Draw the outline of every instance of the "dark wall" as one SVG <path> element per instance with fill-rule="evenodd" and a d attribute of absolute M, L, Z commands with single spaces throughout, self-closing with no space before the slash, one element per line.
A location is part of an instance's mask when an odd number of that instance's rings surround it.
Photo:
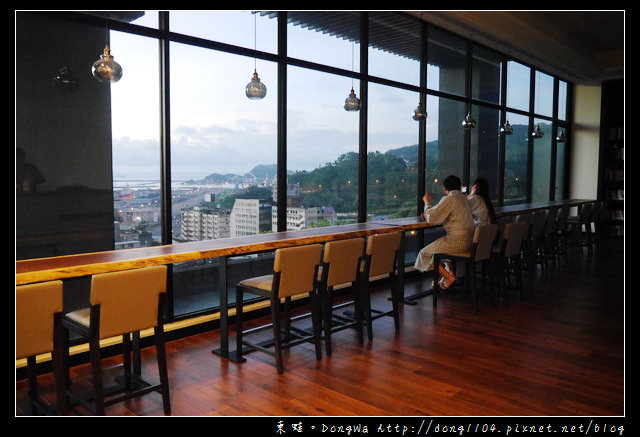
<path fill-rule="evenodd" d="M 99 83 L 91 76 L 91 64 L 98 59 L 107 41 L 106 30 L 35 15 L 27 12 L 17 12 L 16 17 L 16 257 L 20 259 L 113 249 L 113 216 L 111 144 L 110 90 L 108 84 Z M 77 83 L 71 87 L 55 86 L 53 79 L 64 66 Z"/>

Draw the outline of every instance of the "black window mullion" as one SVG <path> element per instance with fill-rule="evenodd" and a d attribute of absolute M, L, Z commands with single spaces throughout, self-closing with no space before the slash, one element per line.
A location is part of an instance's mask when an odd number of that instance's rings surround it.
<path fill-rule="evenodd" d="M 368 57 L 369 35 L 369 14 L 366 12 L 361 12 L 360 17 L 360 95 L 359 128 L 360 132 L 359 139 L 358 201 L 358 222 L 365 222 L 367 215 L 367 173 L 368 131 L 367 127 L 368 113 Z"/>
<path fill-rule="evenodd" d="M 287 207 L 287 102 L 287 22 L 287 12 L 278 12 L 278 82 L 277 147 L 277 193 L 278 197 L 277 204 L 277 227 L 278 231 L 286 231 Z"/>

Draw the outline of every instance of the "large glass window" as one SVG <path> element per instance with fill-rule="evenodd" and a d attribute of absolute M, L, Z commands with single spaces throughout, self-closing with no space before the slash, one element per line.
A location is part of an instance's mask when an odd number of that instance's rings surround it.
<path fill-rule="evenodd" d="M 465 133 L 461 123 L 465 115 L 466 106 L 463 102 L 432 96 L 427 96 L 427 137 L 425 188 L 427 192 L 431 192 L 435 201 L 439 200 L 443 194 L 441 188 L 442 182 L 447 176 L 453 174 L 464 180 L 464 139 Z"/>
<path fill-rule="evenodd" d="M 157 40 L 119 32 L 111 32 L 111 50 L 116 60 L 124 66 L 122 79 L 111 86 L 111 101 L 113 180 L 115 233 L 114 237 L 116 249 L 123 249 L 161 244 L 162 229 L 160 175 L 160 130 L 159 85 Z"/>
<path fill-rule="evenodd" d="M 359 112 L 345 112 L 343 105 L 352 85 L 351 78 L 291 66 L 288 70 L 287 135 L 287 167 L 289 175 L 287 194 L 287 229 L 294 230 L 309 227 L 348 223 L 357 221 L 358 201 L 358 182 Z M 357 81 L 352 84 L 357 91 L 359 87 Z"/>
<path fill-rule="evenodd" d="M 417 93 L 376 84 L 370 84 L 369 91 L 368 147 L 367 168 L 367 212 L 370 220 L 412 216 L 416 215 L 418 143 L 418 124 L 405 109 L 417 104 L 419 97 Z"/>
<path fill-rule="evenodd" d="M 352 12 L 345 12 L 339 13 L 323 11 L 290 11 L 286 13 L 288 18 L 287 33 L 287 55 L 291 57 L 349 70 L 359 70 L 359 39 L 360 17 L 358 13 Z"/>
<path fill-rule="evenodd" d="M 533 139 L 533 145 L 532 196 L 531 200 L 534 202 L 549 200 L 550 193 L 549 188 L 551 181 L 551 172 L 552 152 L 551 148 L 552 138 L 552 126 L 550 122 L 540 119 L 535 119 L 533 129 L 537 131 L 538 127 L 544 136 Z"/>
<path fill-rule="evenodd" d="M 568 84 L 560 79 L 558 82 L 559 91 L 558 89 L 558 109 L 557 116 L 559 120 L 567 120 L 567 108 L 568 88 Z"/>
<path fill-rule="evenodd" d="M 534 112 L 537 114 L 550 117 L 553 115 L 553 100 L 554 78 L 551 76 L 536 70 L 535 75 L 535 101 Z"/>
<path fill-rule="evenodd" d="M 204 10 L 198 11 L 182 10 L 170 11 L 170 31 L 206 39 L 271 53 L 275 53 L 277 49 L 277 21 L 275 15 L 258 13 L 258 11 L 242 11 L 220 10 L 210 11 Z"/>
<path fill-rule="evenodd" d="M 509 61 L 507 64 L 507 98 L 506 105 L 510 108 L 526 111 L 529 111 L 530 93 L 530 76 L 531 72 L 530 68 L 518 63 L 514 61 Z"/>
<path fill-rule="evenodd" d="M 429 26 L 427 48 L 427 58 L 428 62 L 427 77 L 427 87 L 431 89 L 458 95 L 465 95 L 466 91 L 467 57 L 467 42 L 458 36 L 431 26 Z"/>
<path fill-rule="evenodd" d="M 397 14 L 386 12 L 373 12 L 369 14 L 370 19 L 369 44 L 369 73 L 372 75 L 415 85 L 420 85 L 420 62 L 422 47 L 421 28 L 420 23 Z"/>
<path fill-rule="evenodd" d="M 176 43 L 170 44 L 171 119 L 171 193 L 173 242 L 215 239 L 270 232 L 272 228 L 273 190 L 276 178 L 277 148 L 276 133 L 277 99 L 276 65 L 266 61 L 257 61 L 257 68 L 261 78 L 267 87 L 267 96 L 261 100 L 250 100 L 245 96 L 244 89 L 254 71 L 254 60 L 247 57 Z M 217 260 L 198 260 L 174 265 L 174 302 L 176 315 L 211 307 L 217 305 Z M 230 265 L 228 275 L 232 284 L 233 269 Z M 234 263 L 247 262 L 239 257 Z"/>
<path fill-rule="evenodd" d="M 491 197 L 495 201 L 497 198 L 497 193 L 499 173 L 498 165 L 499 163 L 499 132 L 500 110 L 482 106 L 474 106 L 472 110 L 472 115 L 477 122 L 477 127 L 471 131 L 470 168 L 470 174 L 469 185 L 476 179 L 480 177 L 488 181 Z"/>
<path fill-rule="evenodd" d="M 504 204 L 507 205 L 525 203 L 527 199 L 527 168 L 528 144 L 530 132 L 529 129 L 528 117 L 514 113 L 507 113 L 506 119 L 510 124 L 514 133 L 505 136 L 505 162 L 504 185 Z"/>
<path fill-rule="evenodd" d="M 560 200 L 564 198 L 565 188 L 565 171 L 567 163 L 566 161 L 567 157 L 567 149 L 566 142 L 556 142 L 556 165 L 554 193 L 554 200 Z M 567 128 L 564 126 L 559 126 L 558 131 L 559 133 L 565 130 Z"/>
<path fill-rule="evenodd" d="M 496 104 L 500 102 L 501 79 L 502 75 L 501 67 L 502 55 L 489 49 L 474 44 L 472 55 L 472 79 L 471 92 L 472 98 Z"/>

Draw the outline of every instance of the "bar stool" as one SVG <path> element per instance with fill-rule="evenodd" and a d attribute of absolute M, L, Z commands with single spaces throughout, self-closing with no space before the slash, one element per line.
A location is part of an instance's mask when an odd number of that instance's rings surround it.
<path fill-rule="evenodd" d="M 557 257 L 557 244 L 558 232 L 557 234 L 558 222 L 559 208 L 549 208 L 547 211 L 543 234 L 542 237 L 542 243 L 540 247 L 542 259 L 546 268 L 546 261 L 555 261 Z"/>
<path fill-rule="evenodd" d="M 456 263 L 461 262 L 466 264 L 467 280 L 464 286 L 472 290 L 472 295 L 476 312 L 478 311 L 476 274 L 476 266 L 485 264 L 491 260 L 494 244 L 497 235 L 498 225 L 494 224 L 486 225 L 476 226 L 471 247 L 469 253 L 453 254 L 442 253 L 434 255 L 434 283 L 433 306 L 437 306 L 437 298 L 439 291 L 438 281 L 440 276 L 438 267 L 443 260 L 447 259 Z"/>
<path fill-rule="evenodd" d="M 593 224 L 593 230 L 591 242 L 592 245 L 597 245 L 601 241 L 602 235 L 602 218 L 604 207 L 604 201 L 594 201 L 592 211 L 590 219 L 591 223 L 589 225 Z"/>
<path fill-rule="evenodd" d="M 398 265 L 398 253 L 401 248 L 402 232 L 389 233 L 372 235 L 367 238 L 365 253 L 365 261 L 362 267 L 362 293 L 364 315 L 363 320 L 367 327 L 368 339 L 373 340 L 373 321 L 382 317 L 388 316 L 393 317 L 395 330 L 400 330 L 399 313 L 400 290 L 398 288 L 397 270 L 404 267 Z M 371 308 L 371 281 L 384 275 L 388 275 L 391 293 L 390 297 L 392 308 L 385 311 Z"/>
<path fill-rule="evenodd" d="M 574 236 L 576 246 L 581 248 L 586 246 L 590 255 L 592 252 L 592 246 L 591 217 L 593 209 L 593 203 L 586 203 L 580 207 L 578 214 L 575 216 L 569 216 L 567 220 L 568 232 Z"/>
<path fill-rule="evenodd" d="M 541 210 L 530 213 L 528 219 L 529 225 L 528 230 L 523 247 L 524 257 L 529 272 L 532 272 L 536 264 L 540 264 L 544 269 L 544 257 L 541 255 L 544 229 L 547 212 L 546 210 Z"/>
<path fill-rule="evenodd" d="M 333 333 L 352 327 L 356 329 L 361 344 L 363 340 L 363 335 L 360 281 L 360 267 L 364 260 L 364 238 L 353 238 L 354 239 L 332 241 L 325 243 L 320 271 L 319 294 L 323 309 L 323 328 L 326 352 L 329 357 L 332 351 L 331 337 Z M 352 285 L 352 301 L 333 305 L 334 286 Z M 354 316 L 349 317 L 336 314 L 332 310 L 354 304 Z"/>
<path fill-rule="evenodd" d="M 48 414 L 66 414 L 67 408 L 67 402 L 64 389 L 63 344 L 61 325 L 63 306 L 63 281 L 54 281 L 18 286 L 16 287 L 15 310 L 15 341 L 16 359 L 27 358 L 27 369 L 29 384 L 29 397 L 33 411 Z M 44 354 L 50 352 L 52 356 L 52 364 L 56 388 L 56 407 L 48 403 L 39 395 L 36 367 L 36 355 Z"/>
<path fill-rule="evenodd" d="M 494 256 L 496 260 L 499 283 L 499 290 L 503 291 L 506 300 L 508 297 L 507 292 L 511 289 L 518 289 L 522 298 L 523 290 L 523 283 L 521 263 L 522 260 L 521 255 L 523 244 L 528 229 L 526 223 L 519 222 L 510 223 L 505 226 L 504 237 L 501 246 L 494 251 Z M 513 275 L 515 278 L 515 286 L 511 285 L 511 279 Z"/>
<path fill-rule="evenodd" d="M 284 372 L 282 350 L 307 342 L 314 342 L 317 360 L 321 360 L 321 309 L 317 296 L 319 264 L 321 260 L 322 244 L 311 244 L 309 245 L 276 249 L 273 267 L 273 274 L 265 275 L 246 279 L 236 284 L 236 337 L 238 358 L 242 360 L 243 346 L 263 352 L 275 357 L 277 370 L 279 374 Z M 243 297 L 244 291 L 269 298 L 271 306 L 271 323 L 243 332 Z M 308 295 L 311 303 L 312 332 L 296 328 L 290 324 L 291 320 L 289 309 L 292 296 Z M 246 340 L 245 336 L 271 327 L 273 334 L 273 340 L 267 343 L 259 343 Z M 285 304 L 286 316 L 284 328 L 281 328 L 281 303 L 283 299 Z"/>
<path fill-rule="evenodd" d="M 143 268 L 92 275 L 90 298 L 90 307 L 67 313 L 63 320 L 63 326 L 69 330 L 80 334 L 83 340 L 88 341 L 91 364 L 91 376 L 93 388 L 93 399 L 88 399 L 78 394 L 68 386 L 67 391 L 68 396 L 83 405 L 97 415 L 105 415 L 105 407 L 156 391 L 162 394 L 164 413 L 168 415 L 171 411 L 163 323 L 167 270 L 166 266 L 154 266 Z M 131 360 L 131 333 L 137 334 L 141 331 L 153 327 L 159 378 L 159 384 L 152 384 L 142 379 L 138 371 L 132 371 Z M 116 386 L 104 388 L 100 349 L 100 340 L 122 335 L 124 381 L 117 381 Z M 139 357 L 137 347 L 135 353 Z"/>
<path fill-rule="evenodd" d="M 560 209 L 558 213 L 556 231 L 556 252 L 557 256 L 561 255 L 565 255 L 566 259 L 567 250 L 567 245 L 566 241 L 568 232 L 567 233 L 568 228 L 567 221 L 569 216 L 570 210 L 570 205 L 563 205 Z"/>

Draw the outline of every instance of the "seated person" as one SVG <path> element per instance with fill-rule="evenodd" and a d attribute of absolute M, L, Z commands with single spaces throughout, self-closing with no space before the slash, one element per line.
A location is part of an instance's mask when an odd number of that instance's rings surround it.
<path fill-rule="evenodd" d="M 437 239 L 419 251 L 414 266 L 417 270 L 424 272 L 433 270 L 433 255 L 437 253 L 445 253 L 454 254 L 468 252 L 471 247 L 475 228 L 470 203 L 465 195 L 461 193 L 461 180 L 457 177 L 451 174 L 443 181 L 443 189 L 444 195 L 435 207 L 430 205 L 432 197 L 430 193 L 426 193 L 423 198 L 425 203 L 424 210 L 424 218 L 427 222 L 435 225 L 442 224 L 446 235 Z M 439 266 L 439 272 L 443 278 L 438 285 L 445 291 L 456 279 L 452 271 L 443 266 Z"/>

